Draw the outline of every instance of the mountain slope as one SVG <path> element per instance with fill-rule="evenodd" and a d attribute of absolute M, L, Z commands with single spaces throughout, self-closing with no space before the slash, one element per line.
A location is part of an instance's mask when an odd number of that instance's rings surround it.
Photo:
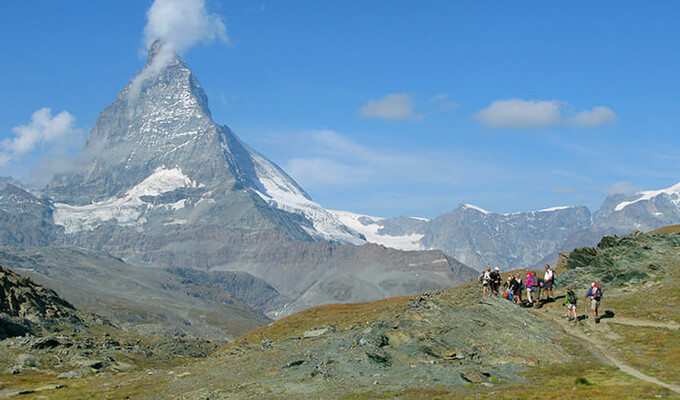
<path fill-rule="evenodd" d="M 187 336 L 225 340 L 230 339 L 271 321 L 264 315 L 232 297 L 229 293 L 216 287 L 201 284 L 158 269 L 134 267 L 108 255 L 91 251 L 65 248 L 0 246 L 0 264 L 30 277 L 40 284 L 55 289 L 68 301 L 80 309 L 102 315 L 125 329 L 141 333 Z"/>

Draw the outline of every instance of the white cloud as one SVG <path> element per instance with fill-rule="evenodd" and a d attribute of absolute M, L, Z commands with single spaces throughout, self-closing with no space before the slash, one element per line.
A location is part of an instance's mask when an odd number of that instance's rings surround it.
<path fill-rule="evenodd" d="M 517 129 L 534 129 L 564 126 L 569 126 L 579 128 L 591 128 L 602 125 L 616 122 L 617 116 L 610 108 L 602 106 L 595 107 L 591 110 L 584 110 L 572 116 L 563 115 L 563 109 L 569 107 L 568 103 L 560 100 L 533 100 L 509 99 L 493 101 L 490 106 L 478 112 L 474 117 L 489 128 L 494 129 L 502 129 L 506 128 Z"/>
<path fill-rule="evenodd" d="M 585 110 L 568 119 L 568 123 L 573 126 L 580 128 L 589 128 L 607 124 L 614 123 L 617 121 L 617 117 L 613 110 L 607 107 L 602 106 L 598 106 L 590 110 Z"/>
<path fill-rule="evenodd" d="M 488 127 L 493 129 L 512 128 L 541 128 L 558 125 L 560 121 L 560 106 L 561 102 L 556 100 L 546 101 L 512 99 L 507 100 L 499 100 L 493 101 L 489 107 L 480 111 L 475 117 Z"/>
<path fill-rule="evenodd" d="M 205 0 L 155 0 L 147 12 L 147 24 L 144 29 L 144 37 L 147 48 L 157 39 L 161 39 L 175 52 L 180 54 L 199 42 L 208 42 L 219 40 L 225 43 L 229 42 L 225 25 L 219 15 L 209 13 L 206 9 Z"/>
<path fill-rule="evenodd" d="M 410 94 L 401 93 L 399 94 L 390 94 L 378 100 L 371 100 L 360 109 L 359 114 L 364 117 L 375 117 L 390 120 L 420 120 L 422 116 L 414 113 L 414 105 Z"/>
<path fill-rule="evenodd" d="M 83 132 L 75 127 L 75 117 L 67 111 L 63 111 L 53 117 L 50 108 L 43 108 L 36 111 L 32 114 L 30 123 L 12 128 L 15 137 L 6 139 L 0 143 L 0 167 L 13 160 L 18 160 L 23 156 L 34 151 L 38 147 L 45 145 L 50 146 L 50 150 L 60 147 L 65 148 L 82 144 L 83 138 Z"/>

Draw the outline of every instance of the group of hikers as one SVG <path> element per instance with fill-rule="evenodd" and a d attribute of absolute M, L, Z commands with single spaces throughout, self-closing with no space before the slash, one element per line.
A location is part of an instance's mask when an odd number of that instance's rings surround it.
<path fill-rule="evenodd" d="M 530 271 L 526 273 L 526 281 L 523 283 L 520 273 L 509 274 L 504 283 L 498 266 L 492 270 L 489 266 L 480 275 L 478 280 L 483 286 L 483 295 L 494 295 L 499 296 L 501 287 L 504 288 L 503 297 L 515 303 L 526 307 L 537 306 L 541 304 L 541 293 L 546 292 L 546 301 L 554 301 L 554 289 L 557 273 L 546 263 L 543 278 L 538 278 L 535 272 Z M 577 297 L 572 286 L 568 286 L 565 296 L 564 306 L 567 310 L 566 316 L 569 321 L 575 321 L 579 319 L 577 312 Z M 596 323 L 600 320 L 598 313 L 599 304 L 602 296 L 602 291 L 598 284 L 593 282 L 587 292 L 586 297 L 590 302 L 590 306 Z M 526 299 L 522 299 L 523 289 L 526 289 Z"/>

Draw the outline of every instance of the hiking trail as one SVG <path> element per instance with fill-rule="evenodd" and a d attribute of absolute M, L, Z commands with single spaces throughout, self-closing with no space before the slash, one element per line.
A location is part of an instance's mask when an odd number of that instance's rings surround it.
<path fill-rule="evenodd" d="M 627 364 L 617 355 L 619 351 L 614 347 L 602 340 L 599 336 L 607 333 L 593 331 L 593 335 L 586 335 L 578 325 L 570 325 L 566 319 L 562 318 L 561 314 L 557 314 L 551 310 L 544 310 L 544 312 L 532 309 L 533 312 L 548 319 L 562 328 L 565 333 L 578 339 L 587 341 L 591 346 L 588 346 L 588 350 L 597 358 L 606 364 L 614 366 L 625 373 L 646 382 L 661 386 L 680 395 L 680 385 L 663 382 L 656 378 L 648 375 L 633 367 Z M 634 326 L 641 326 L 661 328 L 676 330 L 680 327 L 679 325 L 671 322 L 666 323 L 658 321 L 643 320 L 630 318 L 616 317 L 616 321 L 614 319 L 598 325 L 604 327 L 609 323 L 616 323 Z"/>

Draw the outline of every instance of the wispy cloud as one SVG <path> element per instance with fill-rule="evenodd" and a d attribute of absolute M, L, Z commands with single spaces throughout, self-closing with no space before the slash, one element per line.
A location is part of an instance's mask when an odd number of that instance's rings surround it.
<path fill-rule="evenodd" d="M 363 185 L 402 184 L 429 184 L 455 186 L 482 174 L 502 174 L 502 171 L 494 167 L 458 154 L 421 153 L 393 151 L 368 147 L 334 131 L 326 130 L 304 133 L 304 139 L 309 157 L 290 158 L 283 167 L 286 171 L 305 187 L 355 187 Z"/>
<path fill-rule="evenodd" d="M 449 94 L 443 93 L 432 97 L 428 99 L 429 104 L 430 103 L 436 104 L 438 109 L 443 110 L 449 110 L 456 109 L 460 107 L 460 103 L 453 101 L 449 100 Z"/>
<path fill-rule="evenodd" d="M 33 112 L 30 123 L 12 128 L 13 137 L 3 140 L 0 144 L 0 166 L 4 166 L 11 161 L 18 161 L 38 148 L 46 147 L 45 151 L 53 151 L 59 148 L 66 148 L 83 145 L 84 135 L 82 130 L 75 127 L 75 117 L 67 111 L 63 111 L 53 116 L 50 108 L 43 108 Z"/>
<path fill-rule="evenodd" d="M 402 93 L 391 94 L 377 100 L 371 100 L 360 109 L 359 115 L 363 117 L 374 117 L 389 120 L 417 120 L 422 119 L 422 115 L 414 114 L 414 102 L 410 94 Z"/>
<path fill-rule="evenodd" d="M 478 112 L 474 117 L 488 128 L 495 129 L 536 129 L 563 126 L 569 126 L 577 128 L 591 128 L 616 122 L 617 117 L 614 111 L 608 107 L 598 106 L 590 110 L 581 111 L 572 116 L 565 114 L 564 110 L 570 107 L 568 103 L 560 100 L 536 100 L 508 99 L 493 101 L 490 106 Z"/>

